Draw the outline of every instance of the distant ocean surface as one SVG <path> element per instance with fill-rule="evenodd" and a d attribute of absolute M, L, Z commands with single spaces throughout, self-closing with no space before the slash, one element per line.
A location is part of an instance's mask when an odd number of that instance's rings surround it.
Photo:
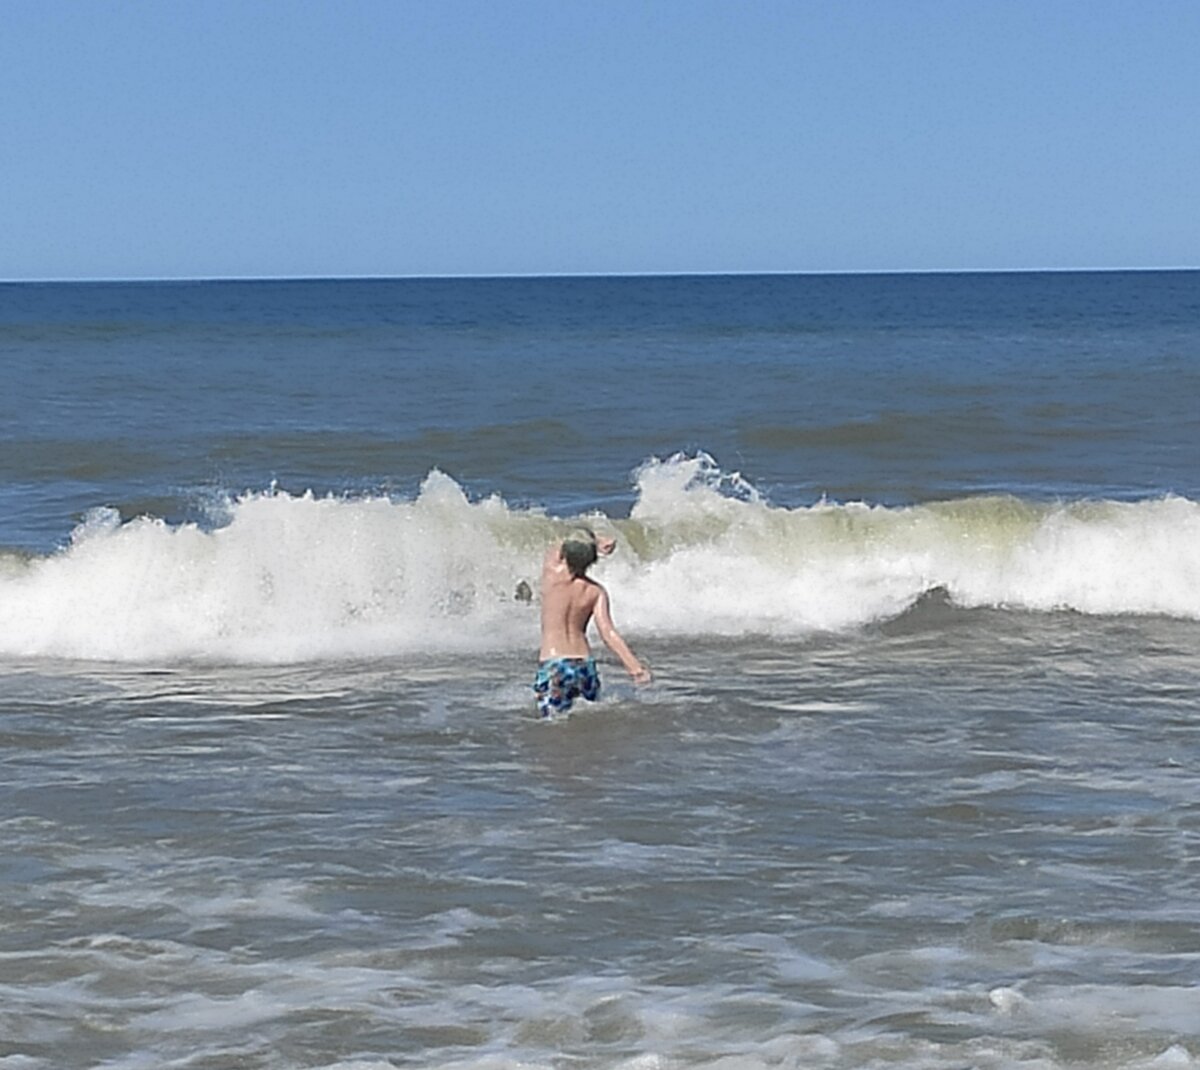
<path fill-rule="evenodd" d="M 0 1070 L 219 1068 L 795 1068 L 1200 1068 L 1200 272 L 0 284 Z M 581 516 L 621 541 L 594 573 L 609 588 L 618 625 L 657 678 L 640 690 L 602 659 L 603 701 L 547 723 L 532 716 L 538 610 L 514 596 L 550 542 Z"/>

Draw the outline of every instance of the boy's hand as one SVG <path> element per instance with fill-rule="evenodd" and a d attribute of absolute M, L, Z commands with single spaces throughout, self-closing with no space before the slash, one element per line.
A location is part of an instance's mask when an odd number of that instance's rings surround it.
<path fill-rule="evenodd" d="M 652 682 L 652 675 L 649 669 L 642 665 L 639 669 L 631 674 L 634 683 L 639 686 L 647 685 Z"/>
<path fill-rule="evenodd" d="M 616 538 L 608 536 L 596 536 L 596 545 L 597 553 L 601 556 L 608 556 L 612 554 L 616 547 Z"/>

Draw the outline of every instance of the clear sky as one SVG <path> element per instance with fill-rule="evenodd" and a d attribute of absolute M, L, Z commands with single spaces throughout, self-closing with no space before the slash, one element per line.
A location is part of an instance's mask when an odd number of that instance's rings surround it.
<path fill-rule="evenodd" d="M 0 279 L 61 278 L 765 271 L 841 271 L 1200 266 L 1200 2 L 1193 0 L 222 0 L 0 0 Z"/>

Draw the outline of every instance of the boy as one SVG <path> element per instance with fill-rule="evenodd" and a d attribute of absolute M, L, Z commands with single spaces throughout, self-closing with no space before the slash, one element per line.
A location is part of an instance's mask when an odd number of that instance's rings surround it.
<path fill-rule="evenodd" d="M 613 624 L 606 589 L 585 574 L 598 555 L 609 556 L 614 550 L 617 542 L 612 537 L 597 537 L 590 529 L 577 529 L 559 545 L 552 546 L 545 555 L 541 580 L 541 642 L 538 670 L 534 688 L 541 717 L 549 717 L 553 711 L 567 712 L 578 696 L 592 702 L 598 699 L 600 684 L 595 662 L 586 637 L 588 625 L 594 615 L 601 639 L 619 659 L 636 684 L 649 683 L 651 673 L 634 655 Z"/>

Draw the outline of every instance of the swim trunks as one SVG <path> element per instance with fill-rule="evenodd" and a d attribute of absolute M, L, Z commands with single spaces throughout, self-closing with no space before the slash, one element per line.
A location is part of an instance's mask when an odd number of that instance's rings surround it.
<path fill-rule="evenodd" d="M 596 701 L 599 695 L 600 682 L 594 657 L 563 657 L 549 659 L 539 663 L 537 674 L 533 688 L 535 692 L 540 715 L 544 718 L 555 712 L 567 712 L 576 699 L 581 697 L 588 701 Z"/>

